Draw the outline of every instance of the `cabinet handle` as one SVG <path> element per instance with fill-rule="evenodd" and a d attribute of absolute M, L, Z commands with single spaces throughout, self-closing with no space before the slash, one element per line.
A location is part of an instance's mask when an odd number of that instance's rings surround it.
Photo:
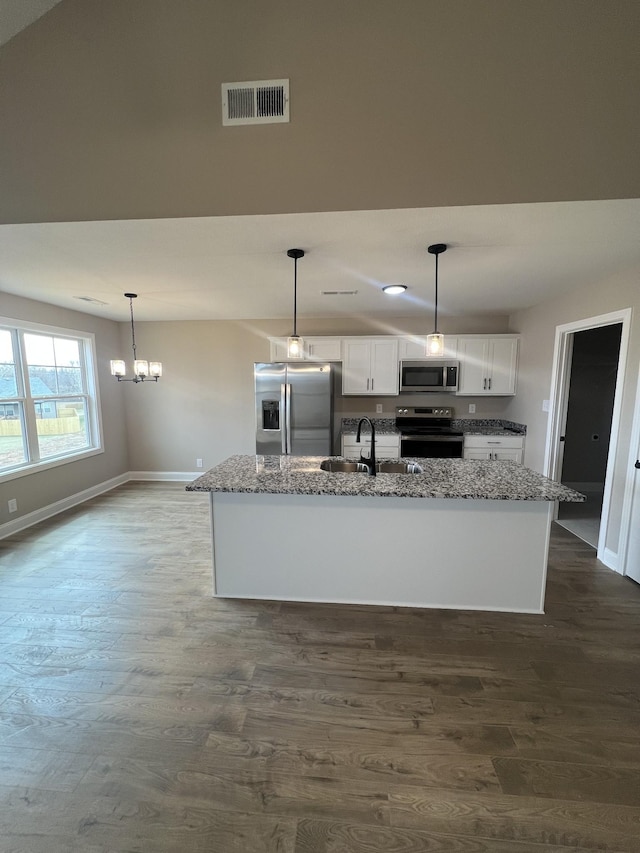
<path fill-rule="evenodd" d="M 490 391 L 491 387 L 492 380 L 490 377 L 488 380 L 488 388 Z"/>
<path fill-rule="evenodd" d="M 374 379 L 372 376 L 371 381 L 371 389 L 373 392 L 374 388 Z"/>
<path fill-rule="evenodd" d="M 485 377 L 483 380 L 483 390 L 486 390 L 487 388 L 487 380 Z"/>
<path fill-rule="evenodd" d="M 368 391 L 369 390 L 369 386 L 370 380 L 371 379 L 367 378 L 367 386 L 366 390 Z"/>
<path fill-rule="evenodd" d="M 501 443 L 501 441 L 487 441 L 487 444 L 496 445 L 500 445 Z"/>

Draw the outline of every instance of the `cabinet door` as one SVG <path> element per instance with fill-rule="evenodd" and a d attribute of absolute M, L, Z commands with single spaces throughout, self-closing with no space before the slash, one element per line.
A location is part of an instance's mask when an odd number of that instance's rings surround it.
<path fill-rule="evenodd" d="M 412 336 L 410 337 L 402 337 L 399 341 L 399 360 L 418 360 L 427 358 L 426 341 L 426 336 Z"/>
<path fill-rule="evenodd" d="M 463 453 L 463 457 L 466 461 L 467 459 L 474 460 L 489 460 L 491 457 L 491 451 L 477 448 L 471 449 L 464 449 Z"/>
<path fill-rule="evenodd" d="M 398 341 L 394 337 L 387 340 L 371 340 L 371 372 L 370 393 L 376 395 L 398 395 L 399 388 Z"/>
<path fill-rule="evenodd" d="M 363 395 L 370 394 L 371 374 L 370 376 L 371 354 L 370 340 L 364 338 L 360 340 L 343 340 L 343 368 L 342 372 L 343 394 L 354 394 Z"/>
<path fill-rule="evenodd" d="M 518 340 L 511 338 L 495 338 L 490 341 L 488 375 L 489 393 L 495 395 L 515 395 L 516 383 L 516 372 Z"/>
<path fill-rule="evenodd" d="M 310 338 L 306 341 L 305 354 L 307 359 L 315 361 L 339 361 L 341 358 L 341 338 L 321 338 Z"/>
<path fill-rule="evenodd" d="M 498 461 L 512 461 L 520 463 L 522 462 L 522 450 L 512 449 L 511 450 L 505 449 L 493 451 L 493 458 Z"/>
<path fill-rule="evenodd" d="M 406 336 L 399 339 L 399 360 L 427 360 L 434 357 L 427 354 L 427 347 L 426 336 Z M 457 356 L 458 337 L 444 336 L 444 350 L 443 355 L 438 357 L 455 359 Z"/>
<path fill-rule="evenodd" d="M 271 362 L 283 362 L 288 360 L 287 349 L 287 339 L 272 339 L 270 341 L 270 358 Z"/>
<path fill-rule="evenodd" d="M 478 395 L 487 393 L 487 366 L 489 341 L 485 338 L 458 338 L 458 356 L 460 360 L 460 372 L 458 394 L 469 394 Z"/>
<path fill-rule="evenodd" d="M 367 444 L 364 440 L 361 444 L 356 443 L 354 436 L 350 435 L 350 436 L 342 438 L 342 456 L 351 459 L 359 457 L 361 450 L 370 446 L 370 440 Z"/>

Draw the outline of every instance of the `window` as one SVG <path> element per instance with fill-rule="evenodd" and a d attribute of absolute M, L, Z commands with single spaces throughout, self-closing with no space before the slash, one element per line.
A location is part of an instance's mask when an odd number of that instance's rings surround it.
<path fill-rule="evenodd" d="M 32 325 L 13 326 L 3 322 L 0 326 L 0 475 L 67 461 L 100 450 L 99 424 L 94 367 L 94 337 Z"/>

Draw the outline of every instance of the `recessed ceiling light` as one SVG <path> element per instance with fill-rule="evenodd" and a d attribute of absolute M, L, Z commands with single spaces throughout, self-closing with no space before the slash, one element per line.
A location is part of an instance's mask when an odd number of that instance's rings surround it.
<path fill-rule="evenodd" d="M 402 293 L 407 290 L 407 286 L 400 284 L 396 284 L 392 285 L 389 285 L 382 288 L 384 293 L 390 295 L 397 295 Z"/>

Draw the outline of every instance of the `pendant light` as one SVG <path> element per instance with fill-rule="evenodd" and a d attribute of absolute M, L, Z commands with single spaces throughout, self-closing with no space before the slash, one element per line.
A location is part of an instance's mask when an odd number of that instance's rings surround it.
<path fill-rule="evenodd" d="M 432 357 L 444 354 L 444 336 L 438 332 L 438 256 L 447 250 L 447 245 L 440 243 L 428 246 L 428 252 L 435 255 L 435 300 L 434 323 L 434 330 L 432 334 L 427 335 L 427 355 Z"/>
<path fill-rule="evenodd" d="M 158 361 L 151 361 L 141 360 L 137 359 L 133 306 L 133 299 L 137 298 L 137 294 L 133 293 L 125 293 L 124 296 L 129 299 L 130 305 L 131 327 L 133 356 L 134 374 L 133 379 L 124 379 L 126 372 L 126 365 L 124 360 L 120 359 L 111 360 L 111 374 L 117 378 L 118 382 L 123 381 L 131 381 L 135 383 L 147 381 L 153 381 L 157 382 L 162 373 L 162 363 Z"/>
<path fill-rule="evenodd" d="M 297 263 L 300 258 L 304 257 L 305 252 L 301 249 L 287 249 L 287 256 L 294 259 L 294 291 L 293 314 L 293 333 L 287 340 L 287 358 L 303 358 L 304 341 L 297 333 Z"/>

